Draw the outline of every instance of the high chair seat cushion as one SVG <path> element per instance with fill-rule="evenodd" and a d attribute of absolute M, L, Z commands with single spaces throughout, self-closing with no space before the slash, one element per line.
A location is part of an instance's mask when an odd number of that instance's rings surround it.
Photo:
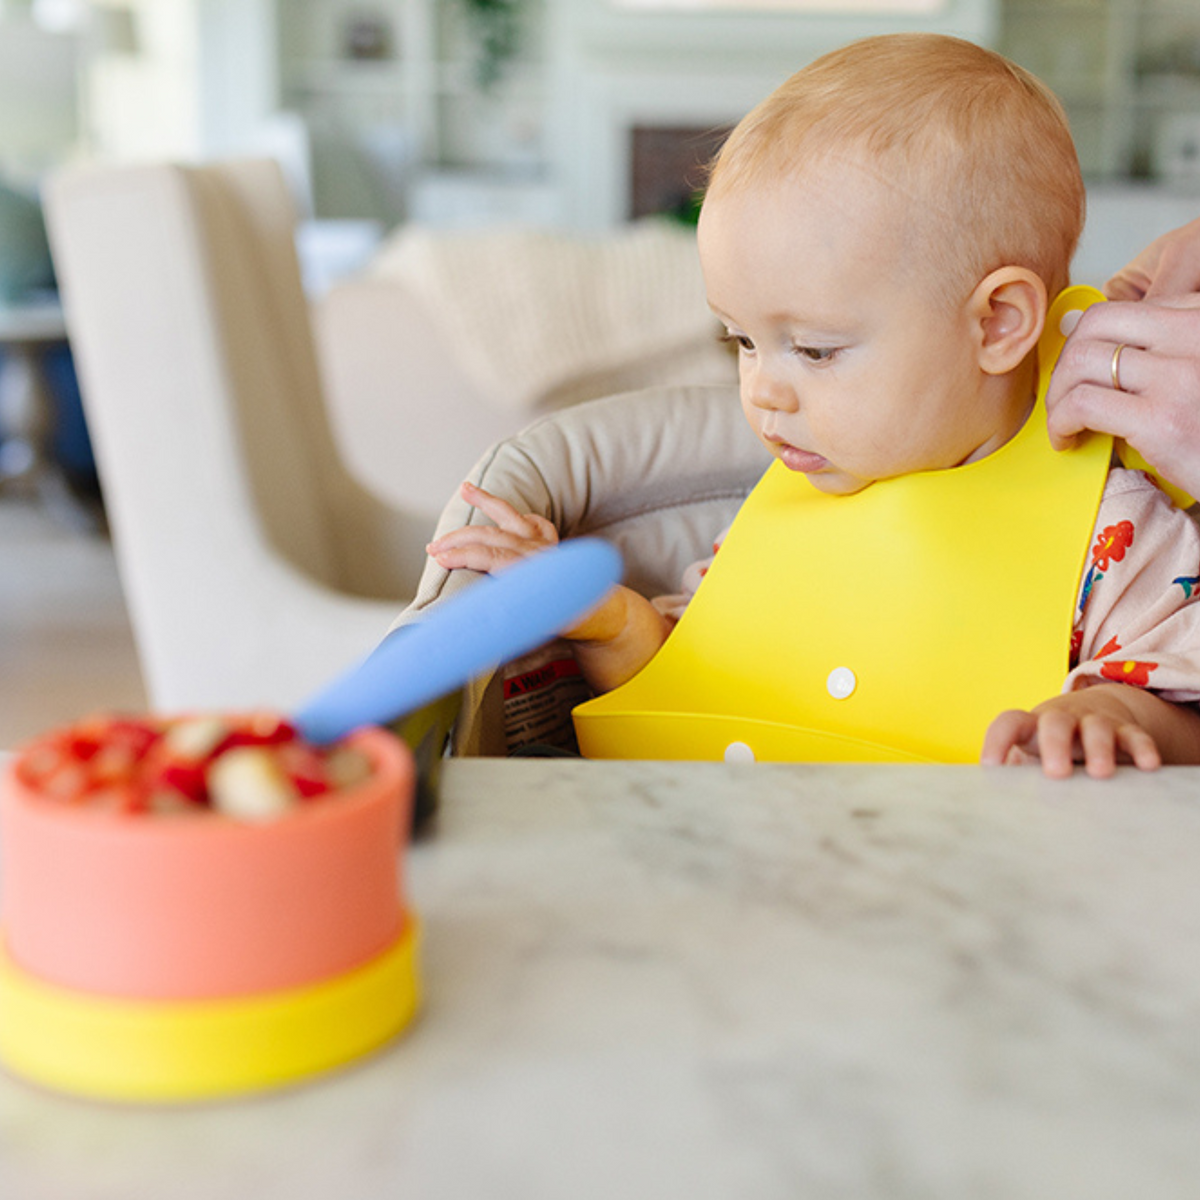
<path fill-rule="evenodd" d="M 711 553 L 713 539 L 729 524 L 740 505 L 770 463 L 770 456 L 743 419 L 736 386 L 673 386 L 647 389 L 588 402 L 543 418 L 489 448 L 466 478 L 521 510 L 549 518 L 562 537 L 599 536 L 615 544 L 625 559 L 625 584 L 647 596 L 675 591 L 685 566 Z M 467 687 L 454 741 L 455 753 L 504 753 L 502 730 L 498 728 L 492 675 Z M 429 560 L 412 603 L 395 619 L 393 630 L 420 619 L 427 610 L 477 581 L 479 574 L 465 570 L 449 572 Z M 445 507 L 437 525 L 437 533 L 491 520 L 456 494 Z"/>

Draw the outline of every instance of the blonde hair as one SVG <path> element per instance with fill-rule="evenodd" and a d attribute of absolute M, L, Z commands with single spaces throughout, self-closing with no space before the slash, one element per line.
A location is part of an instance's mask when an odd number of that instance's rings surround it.
<path fill-rule="evenodd" d="M 711 165 L 709 193 L 801 177 L 809 165 L 846 155 L 863 159 L 911 200 L 910 219 L 920 253 L 949 300 L 965 296 L 991 271 L 1006 265 L 1024 266 L 1040 275 L 1051 296 L 1069 282 L 1069 267 L 1084 221 L 1085 195 L 1076 153 L 1062 105 L 1037 78 L 1002 56 L 964 40 L 935 34 L 897 34 L 867 38 L 823 56 L 791 77 L 738 124 Z"/>

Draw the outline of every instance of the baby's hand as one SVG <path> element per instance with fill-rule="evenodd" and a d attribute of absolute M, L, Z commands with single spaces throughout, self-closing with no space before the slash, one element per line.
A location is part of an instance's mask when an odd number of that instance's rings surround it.
<path fill-rule="evenodd" d="M 1070 776 L 1075 762 L 1082 762 L 1088 775 L 1096 779 L 1112 776 L 1118 762 L 1131 762 L 1142 770 L 1156 770 L 1163 761 L 1155 739 L 1121 700 L 1127 685 L 1091 686 L 1050 700 L 1030 711 L 1012 710 L 1003 713 L 992 722 L 985 739 L 981 760 L 984 765 L 1015 765 L 1040 759 L 1045 776 L 1059 778 Z"/>
<path fill-rule="evenodd" d="M 427 553 L 445 569 L 465 568 L 491 574 L 558 543 L 559 539 L 555 525 L 538 514 L 520 514 L 512 505 L 469 482 L 461 485 L 461 497 L 496 522 L 495 526 L 467 526 L 447 533 L 427 545 Z M 585 675 L 598 690 L 607 690 L 629 677 L 645 663 L 666 637 L 665 619 L 643 598 L 618 584 L 578 622 L 560 635 L 572 641 L 593 643 L 611 650 L 600 649 L 598 662 L 582 661 Z M 651 632 L 646 639 L 635 639 L 632 652 L 626 646 L 630 628 L 639 633 L 650 626 Z M 653 643 L 649 649 L 643 649 L 644 642 Z"/>
<path fill-rule="evenodd" d="M 463 499 L 479 509 L 495 522 L 495 526 L 467 526 L 447 533 L 426 546 L 427 553 L 441 566 L 448 569 L 465 568 L 487 573 L 492 573 L 558 543 L 558 533 L 551 522 L 536 514 L 521 514 L 507 502 L 470 483 L 464 483 L 459 491 Z"/>

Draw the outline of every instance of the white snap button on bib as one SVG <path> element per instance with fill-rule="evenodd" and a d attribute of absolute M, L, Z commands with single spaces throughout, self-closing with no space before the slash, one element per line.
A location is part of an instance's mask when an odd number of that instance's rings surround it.
<path fill-rule="evenodd" d="M 752 763 L 756 761 L 756 757 L 752 748 L 744 742 L 736 741 L 729 744 L 724 751 L 724 762 L 729 763 Z"/>
<path fill-rule="evenodd" d="M 831 697 L 840 700 L 846 699 L 855 691 L 857 684 L 856 676 L 850 668 L 844 667 L 839 667 L 832 670 L 827 678 L 826 685 L 827 690 Z"/>

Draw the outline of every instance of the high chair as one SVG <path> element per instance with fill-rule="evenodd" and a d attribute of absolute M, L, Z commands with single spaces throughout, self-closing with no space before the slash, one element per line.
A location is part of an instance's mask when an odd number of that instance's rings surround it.
<path fill-rule="evenodd" d="M 712 541 L 728 524 L 772 459 L 742 416 L 736 386 L 662 386 L 588 402 L 541 418 L 518 434 L 494 444 L 478 461 L 467 479 L 525 512 L 536 513 L 551 520 L 562 538 L 589 535 L 609 539 L 625 556 L 625 584 L 648 596 L 676 591 L 684 568 L 712 553 Z M 453 742 L 458 755 L 502 755 L 506 752 L 498 674 L 490 673 L 465 688 Z M 430 559 L 424 569 L 415 598 L 393 624 L 397 630 L 479 579 L 478 573 L 462 570 L 448 572 Z M 441 513 L 436 533 L 490 520 L 456 494 Z"/>

